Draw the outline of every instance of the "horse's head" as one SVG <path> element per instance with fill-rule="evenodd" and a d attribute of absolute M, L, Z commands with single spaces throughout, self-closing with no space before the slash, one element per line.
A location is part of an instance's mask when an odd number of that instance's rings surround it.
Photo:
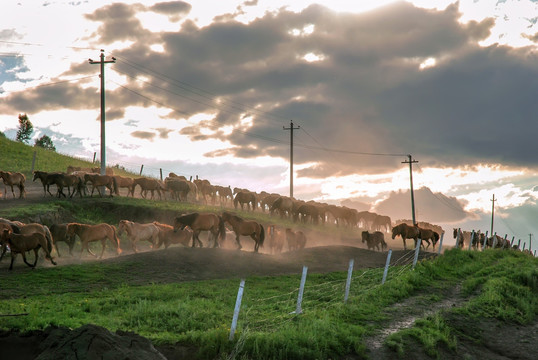
<path fill-rule="evenodd" d="M 368 232 L 366 231 L 364 231 L 361 233 L 362 243 L 365 243 L 368 237 Z"/>
<path fill-rule="evenodd" d="M 9 228 L 8 230 L 8 227 L 4 227 L 2 231 L 1 230 L 0 239 L 0 244 L 8 243 L 6 242 L 9 240 L 11 232 Z M 0 224 L 1 225 L 6 225 L 4 224 Z"/>
<path fill-rule="evenodd" d="M 400 235 L 400 225 L 398 225 L 392 228 L 392 239 L 395 239 L 396 236 Z"/>

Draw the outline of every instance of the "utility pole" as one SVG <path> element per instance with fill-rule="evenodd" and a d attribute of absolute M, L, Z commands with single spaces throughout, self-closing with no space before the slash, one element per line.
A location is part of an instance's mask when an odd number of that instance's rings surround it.
<path fill-rule="evenodd" d="M 414 192 L 413 187 L 412 166 L 413 163 L 418 163 L 418 161 L 412 159 L 412 155 L 406 155 L 408 156 L 408 160 L 401 163 L 409 164 L 410 174 L 410 187 L 411 197 L 412 213 L 412 217 L 413 225 L 416 225 L 415 211 Z"/>
<path fill-rule="evenodd" d="M 290 127 L 288 128 L 287 128 L 283 126 L 283 130 L 290 130 L 290 198 L 293 198 L 293 146 L 293 131 L 301 128 L 299 127 L 301 126 L 294 127 L 293 121 L 291 119 L 290 123 Z"/>
<path fill-rule="evenodd" d="M 498 199 L 495 199 L 495 195 L 493 193 L 493 198 L 491 199 L 492 203 L 492 212 L 491 227 L 490 232 L 492 235 L 493 237 L 494 219 L 494 215 L 495 201 Z"/>
<path fill-rule="evenodd" d="M 100 72 L 101 86 L 100 90 L 101 100 L 101 167 L 100 171 L 101 175 L 106 175 L 106 154 L 105 131 L 105 69 L 104 65 L 107 63 L 115 63 L 116 58 L 112 57 L 112 60 L 105 61 L 104 49 L 101 48 L 100 61 L 93 61 L 90 57 L 89 62 L 91 64 L 100 64 Z"/>

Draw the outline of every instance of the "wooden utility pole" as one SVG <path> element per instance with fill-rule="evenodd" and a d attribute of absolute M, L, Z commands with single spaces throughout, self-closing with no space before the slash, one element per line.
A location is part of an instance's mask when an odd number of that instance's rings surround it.
<path fill-rule="evenodd" d="M 418 161 L 412 159 L 412 155 L 406 155 L 408 156 L 408 160 L 401 163 L 404 163 L 409 164 L 410 174 L 410 187 L 411 197 L 412 213 L 412 217 L 413 225 L 416 225 L 415 210 L 414 192 L 413 187 L 412 166 L 413 163 L 418 163 Z"/>
<path fill-rule="evenodd" d="M 283 126 L 283 130 L 290 130 L 290 198 L 293 198 L 293 176 L 294 178 L 293 171 L 293 131 L 301 128 L 299 127 L 301 126 L 294 127 L 293 121 L 291 119 L 290 123 L 290 127 L 288 128 L 287 128 Z"/>
<path fill-rule="evenodd" d="M 491 227 L 490 232 L 492 235 L 493 237 L 494 231 L 493 233 L 494 225 L 494 215 L 495 201 L 498 199 L 495 199 L 495 195 L 493 193 L 493 198 L 491 199 L 492 203 L 492 212 Z"/>
<path fill-rule="evenodd" d="M 107 63 L 115 63 L 116 58 L 112 57 L 112 60 L 105 60 L 104 50 L 101 48 L 100 61 L 93 61 L 92 59 L 88 59 L 90 64 L 100 64 L 100 71 L 101 87 L 100 91 L 101 99 L 101 166 L 100 171 L 101 175 L 106 175 L 106 153 L 105 130 L 105 69 L 104 65 Z"/>

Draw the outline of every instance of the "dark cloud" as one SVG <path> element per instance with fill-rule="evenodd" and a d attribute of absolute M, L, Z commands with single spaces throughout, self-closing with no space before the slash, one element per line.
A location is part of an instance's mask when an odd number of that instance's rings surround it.
<path fill-rule="evenodd" d="M 156 134 L 152 132 L 144 131 L 135 131 L 131 133 L 131 137 L 132 136 L 136 138 L 153 141 L 153 140 L 156 136 Z"/>
<path fill-rule="evenodd" d="M 454 197 L 449 197 L 439 193 L 433 193 L 427 186 L 414 191 L 415 204 L 416 214 L 416 221 L 423 221 L 432 223 L 449 222 L 456 222 L 462 220 L 471 215 L 465 211 L 461 202 Z M 391 192 L 387 198 L 376 205 L 374 211 L 378 213 L 388 215 L 393 219 L 412 219 L 410 191 L 401 191 L 399 192 Z"/>
<path fill-rule="evenodd" d="M 295 133 L 295 162 L 300 163 L 317 163 L 316 167 L 299 171 L 299 176 L 325 176 L 339 174 L 388 172 L 400 167 L 405 154 L 412 154 L 424 165 L 459 165 L 491 162 L 535 167 L 537 124 L 532 120 L 538 109 L 535 95 L 538 91 L 538 58 L 531 48 L 514 49 L 504 46 L 479 47 L 478 42 L 490 35 L 494 19 L 462 24 L 457 4 L 440 11 L 421 9 L 403 1 L 361 14 L 337 13 L 319 5 L 313 5 L 296 14 L 285 9 L 267 14 L 247 24 L 234 20 L 235 14 L 228 14 L 212 24 L 202 27 L 186 20 L 176 32 L 153 33 L 144 28 L 136 16 L 137 12 L 152 11 L 164 14 L 183 14 L 190 9 L 185 2 L 166 2 L 147 8 L 139 4 L 113 3 L 86 16 L 100 25 L 92 38 L 96 44 L 109 44 L 118 41 L 134 41 L 130 47 L 114 52 L 119 61 L 109 67 L 130 79 L 125 87 L 107 92 L 107 104 L 117 110 L 132 106 L 165 106 L 171 109 L 170 118 L 181 118 L 201 112 L 213 114 L 208 122 L 184 128 L 180 133 L 196 141 L 216 138 L 230 142 L 235 147 L 230 150 L 210 153 L 206 156 L 232 155 L 246 157 L 267 155 L 287 158 L 289 153 L 289 132 L 282 129 L 292 120 L 303 129 Z M 81 89 L 77 83 L 37 89 L 0 100 L 0 113 L 14 113 L 61 108 L 98 108 L 99 98 L 93 89 Z M 85 63 L 74 64 L 66 74 L 93 74 L 98 69 Z M 418 66 L 428 58 L 436 58 L 436 66 L 422 70 Z M 302 58 L 309 52 L 323 56 L 322 61 L 308 62 Z M 235 125 L 232 134 L 226 134 L 218 129 L 225 125 Z M 306 27 L 313 24 L 312 34 L 293 35 Z M 150 45 L 163 44 L 164 52 L 153 52 Z M 240 125 L 247 115 L 253 118 L 252 126 Z M 133 80 L 141 75 L 149 79 L 145 83 Z M 365 152 L 399 156 L 367 156 Z M 253 6 L 256 2 L 248 1 L 240 6 Z M 202 128 L 210 129 L 212 133 L 201 132 Z M 168 133 L 159 131 L 159 136 L 165 137 Z"/>
<path fill-rule="evenodd" d="M 191 10 L 192 6 L 188 3 L 181 1 L 171 1 L 169 2 L 160 2 L 155 4 L 148 9 L 150 10 L 159 13 L 171 16 L 174 16 L 186 14 Z"/>

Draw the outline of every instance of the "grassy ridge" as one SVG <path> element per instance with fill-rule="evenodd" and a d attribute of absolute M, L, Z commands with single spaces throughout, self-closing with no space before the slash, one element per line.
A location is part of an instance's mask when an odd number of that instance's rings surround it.
<path fill-rule="evenodd" d="M 96 167 L 100 165 L 91 162 L 61 154 L 56 152 L 39 147 L 30 146 L 22 143 L 10 140 L 4 136 L 0 136 L 0 164 L 0 170 L 5 171 L 15 171 L 24 173 L 28 178 L 31 174 L 34 151 L 36 154 L 36 160 L 34 166 L 34 170 L 50 172 L 65 172 L 69 165 L 80 167 Z M 133 176 L 134 174 L 129 173 L 119 167 L 114 167 L 115 174 L 120 175 Z"/>
<path fill-rule="evenodd" d="M 118 329 L 134 331 L 158 343 L 180 343 L 198 348 L 201 358 L 223 357 L 234 351 L 248 358 L 271 359 L 298 359 L 340 357 L 347 354 L 366 356 L 362 339 L 389 319 L 388 307 L 418 293 L 427 293 L 436 288 L 461 283 L 464 293 L 470 297 L 462 306 L 449 310 L 473 318 L 492 318 L 524 324 L 533 322 L 538 312 L 538 260 L 518 252 L 489 250 L 478 253 L 454 249 L 446 252 L 444 256 L 418 264 L 414 271 L 406 271 L 379 287 L 382 269 L 369 271 L 372 276 L 364 277 L 352 287 L 350 301 L 344 305 L 339 290 L 334 296 L 325 291 L 319 292 L 313 299 L 308 296 L 317 288 L 338 283 L 341 290 L 346 274 L 309 275 L 305 296 L 304 313 L 300 316 L 289 315 L 293 311 L 299 276 L 265 277 L 248 277 L 238 331 L 234 343 L 227 340 L 239 279 L 131 287 L 123 285 L 122 279 L 133 275 L 126 272 L 126 267 L 107 264 L 88 264 L 15 273 L 2 279 L 2 297 L 0 313 L 30 313 L 22 317 L 3 318 L 0 327 L 4 329 L 14 328 L 23 330 L 42 329 L 49 325 L 77 327 L 86 323 L 93 323 L 114 330 Z M 448 326 L 442 313 L 419 320 L 414 327 L 392 335 L 386 343 L 401 353 L 406 353 L 409 339 L 419 341 L 431 356 L 435 356 L 438 346 L 457 347 L 457 332 Z M 71 279 L 68 286 L 62 287 L 62 279 Z M 50 284 L 58 284 L 52 291 Z"/>

